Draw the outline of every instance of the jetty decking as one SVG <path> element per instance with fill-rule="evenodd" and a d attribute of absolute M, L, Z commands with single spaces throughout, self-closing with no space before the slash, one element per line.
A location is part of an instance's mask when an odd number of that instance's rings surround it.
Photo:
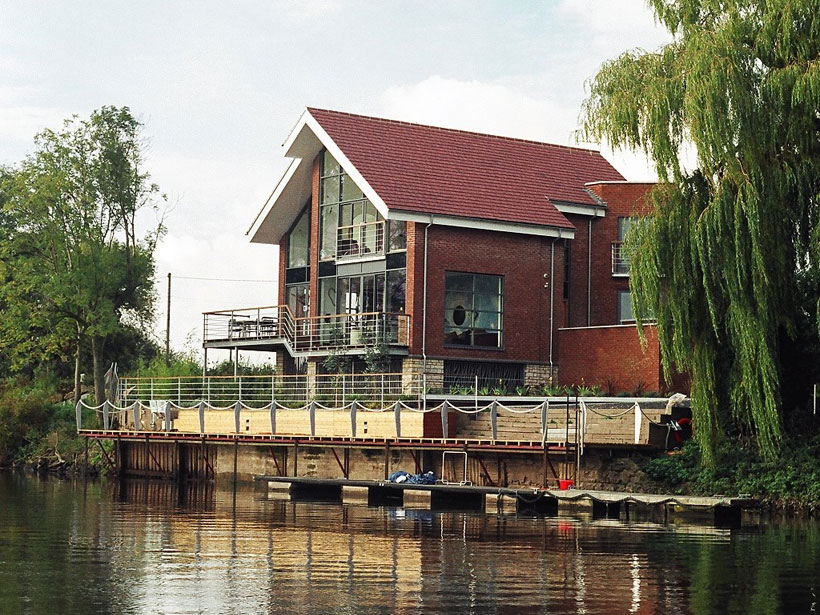
<path fill-rule="evenodd" d="M 631 506 L 651 507 L 662 510 L 665 519 L 669 512 L 681 509 L 701 513 L 708 512 L 714 514 L 710 519 L 718 526 L 740 526 L 744 512 L 760 509 L 760 501 L 749 497 L 669 495 L 569 488 L 565 490 L 519 487 L 492 487 L 453 483 L 419 484 L 397 483 L 384 481 L 329 479 L 264 475 L 256 477 L 257 481 L 272 487 L 285 487 L 292 496 L 303 499 L 344 500 L 345 490 L 359 490 L 366 495 L 369 503 L 380 503 L 411 507 L 420 504 L 425 508 L 462 508 L 470 510 L 483 511 L 495 505 L 500 511 L 506 503 L 514 506 L 516 511 L 529 510 L 548 515 L 558 514 L 559 506 L 585 502 L 592 506 L 593 515 L 618 519 L 622 512 L 628 519 Z M 427 495 L 427 499 L 415 497 L 420 494 Z"/>

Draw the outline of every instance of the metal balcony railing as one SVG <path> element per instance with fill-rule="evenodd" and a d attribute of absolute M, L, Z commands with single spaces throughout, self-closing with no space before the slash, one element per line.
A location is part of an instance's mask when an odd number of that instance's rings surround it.
<path fill-rule="evenodd" d="M 260 407 L 274 400 L 281 405 L 298 407 L 312 400 L 325 404 L 341 405 L 355 399 L 363 403 L 385 404 L 398 400 L 418 400 L 422 395 L 422 375 L 414 373 L 403 374 L 399 373 L 345 373 L 341 374 L 291 375 L 273 374 L 269 375 L 158 377 L 123 377 L 119 383 L 119 403 L 126 405 L 138 401 L 160 400 L 170 401 L 178 406 L 190 407 L 204 401 L 213 406 L 228 406 L 240 401 L 248 406 Z"/>
<path fill-rule="evenodd" d="M 629 275 L 630 266 L 629 261 L 625 253 L 623 242 L 617 241 L 619 242 L 612 242 L 611 249 L 612 275 Z"/>
<path fill-rule="evenodd" d="M 353 349 L 382 344 L 390 346 L 409 346 L 410 318 L 409 314 L 380 312 L 343 314 L 295 318 L 286 305 L 207 312 L 203 314 L 203 342 L 245 342 L 267 340 L 279 340 L 288 344 L 294 353 L 340 349 Z"/>
<path fill-rule="evenodd" d="M 269 339 L 278 338 L 293 339 L 295 335 L 295 319 L 287 305 L 241 308 L 203 313 L 203 341 L 239 341 Z"/>
<path fill-rule="evenodd" d="M 337 259 L 341 260 L 380 255 L 384 254 L 384 220 L 365 223 L 341 226 L 337 230 Z"/>
<path fill-rule="evenodd" d="M 296 319 L 296 335 L 293 343 L 297 351 L 318 349 L 360 348 L 379 344 L 408 346 L 410 317 L 406 314 L 396 313 L 373 312 L 332 315 Z"/>

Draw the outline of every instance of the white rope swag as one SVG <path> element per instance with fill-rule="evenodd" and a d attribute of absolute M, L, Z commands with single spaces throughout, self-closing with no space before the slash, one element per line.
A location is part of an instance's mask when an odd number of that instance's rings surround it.
<path fill-rule="evenodd" d="M 166 400 L 160 404 L 147 404 L 137 401 L 125 406 L 118 406 L 110 402 L 93 406 L 80 399 L 76 407 L 76 417 L 78 429 L 82 429 L 82 408 L 98 412 L 104 430 L 111 430 L 113 414 L 129 416 L 133 419 L 133 431 L 143 431 L 142 419 L 143 411 L 150 411 L 152 427 L 158 419 L 165 431 L 172 431 L 172 412 L 182 410 L 198 410 L 200 433 L 205 433 L 205 415 L 207 410 L 226 411 L 234 410 L 235 432 L 240 434 L 240 416 L 242 412 L 268 412 L 272 434 L 276 432 L 276 410 L 308 412 L 311 435 L 315 435 L 315 411 L 347 412 L 350 416 L 352 437 L 356 437 L 357 426 L 356 417 L 359 412 L 383 413 L 392 411 L 395 416 L 397 438 L 402 436 L 400 416 L 402 410 L 419 413 L 441 412 L 444 438 L 449 437 L 448 413 L 452 410 L 463 414 L 474 415 L 489 412 L 493 439 L 497 439 L 497 424 L 499 411 L 517 414 L 541 413 L 541 425 L 542 443 L 546 440 L 549 405 L 548 399 L 532 407 L 523 408 L 504 405 L 496 400 L 480 407 L 462 408 L 446 400 L 436 405 L 411 406 L 400 400 L 382 407 L 368 407 L 356 401 L 337 407 L 327 406 L 315 401 L 296 407 L 286 406 L 274 400 L 262 406 L 251 406 L 241 401 L 227 406 L 215 406 L 205 401 L 192 406 L 182 406 Z M 586 406 L 581 401 L 582 424 L 586 424 Z"/>

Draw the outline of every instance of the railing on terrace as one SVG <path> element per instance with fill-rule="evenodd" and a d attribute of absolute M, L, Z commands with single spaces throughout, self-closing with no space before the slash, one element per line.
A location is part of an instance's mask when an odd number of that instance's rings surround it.
<path fill-rule="evenodd" d="M 293 345 L 297 351 L 305 351 L 315 349 L 358 348 L 380 344 L 407 346 L 409 337 L 409 315 L 400 313 L 371 312 L 373 313 L 362 313 L 330 315 L 320 317 L 296 319 L 296 334 Z"/>
<path fill-rule="evenodd" d="M 179 406 L 191 406 L 203 401 L 215 406 L 229 405 L 238 401 L 251 405 L 264 405 L 274 401 L 283 405 L 300 405 L 313 400 L 340 406 L 354 400 L 364 403 L 388 403 L 399 399 L 418 400 L 422 393 L 422 376 L 415 374 L 387 373 L 368 374 L 352 374 L 232 376 L 130 378 L 120 378 L 119 403 L 127 405 L 137 401 L 146 402 L 159 400 L 170 401 Z"/>
<path fill-rule="evenodd" d="M 358 437 L 356 413 L 390 413 L 394 420 L 380 421 L 381 426 L 369 434 L 366 421 L 361 425 L 365 437 L 436 437 L 491 441 L 514 444 L 539 442 L 543 445 L 573 445 L 581 456 L 587 444 L 604 445 L 652 445 L 652 425 L 662 427 L 660 443 L 656 439 L 655 446 L 667 446 L 679 428 L 676 424 L 659 422 L 667 401 L 662 399 L 618 398 L 485 398 L 472 405 L 461 398 L 373 401 L 369 404 L 357 399 L 348 402 L 285 400 L 271 400 L 266 403 L 241 401 L 214 403 L 202 399 L 179 403 L 172 400 L 126 400 L 92 406 L 82 399 L 76 406 L 77 430 L 90 429 L 137 431 L 179 431 L 189 433 L 234 433 L 345 436 Z M 437 413 L 441 422 L 441 435 L 427 436 L 419 433 L 419 414 Z M 345 421 L 327 420 L 328 415 L 350 415 Z M 277 428 L 278 410 L 285 425 Z M 322 427 L 317 429 L 319 412 L 323 414 Z M 428 421 L 423 420 L 425 431 Z"/>
<path fill-rule="evenodd" d="M 295 332 L 295 319 L 287 305 L 277 305 L 216 311 L 203 313 L 203 325 L 204 341 L 239 340 L 275 338 L 293 339 Z"/>
<path fill-rule="evenodd" d="M 228 310 L 204 313 L 204 342 L 224 341 L 241 343 L 246 341 L 282 339 L 288 343 L 294 351 L 299 353 L 324 350 L 360 348 L 381 344 L 407 346 L 409 342 L 410 318 L 409 314 L 379 312 L 342 314 L 294 318 L 287 305 Z"/>
<path fill-rule="evenodd" d="M 617 242 L 612 242 L 611 249 L 612 273 L 614 275 L 628 275 L 630 268 L 629 260 L 626 256 L 623 243 L 619 241 Z"/>
<path fill-rule="evenodd" d="M 340 226 L 337 231 L 337 259 L 355 258 L 379 255 L 384 254 L 384 220 L 371 222 Z"/>

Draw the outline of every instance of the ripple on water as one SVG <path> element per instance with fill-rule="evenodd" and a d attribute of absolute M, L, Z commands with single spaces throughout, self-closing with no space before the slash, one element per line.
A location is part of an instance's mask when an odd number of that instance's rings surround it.
<path fill-rule="evenodd" d="M 448 513 L 263 500 L 254 492 L 204 491 L 188 504 L 172 484 L 136 482 L 122 486 L 74 483 L 0 475 L 0 613 L 273 613 L 664 613 L 807 612 L 815 605 L 820 567 L 820 533 L 815 525 L 793 525 L 756 531 L 728 531 L 699 526 L 667 526 L 569 517 L 547 518 Z"/>

